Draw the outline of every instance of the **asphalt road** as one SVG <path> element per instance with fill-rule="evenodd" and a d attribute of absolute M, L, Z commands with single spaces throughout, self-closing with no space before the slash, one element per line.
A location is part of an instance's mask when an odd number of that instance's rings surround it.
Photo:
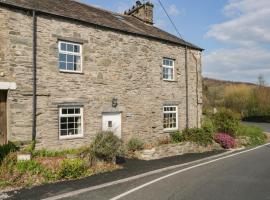
<path fill-rule="evenodd" d="M 70 199 L 82 200 L 86 199 L 101 200 L 109 199 L 140 200 L 209 200 L 270 200 L 270 144 L 261 148 L 210 163 L 186 170 L 185 168 L 175 169 L 171 171 L 117 185 L 112 186 L 66 198 L 65 199 Z M 180 172 L 163 179 L 144 186 L 143 185 L 159 178 L 175 172 Z M 118 196 L 128 191 L 131 192 L 130 193 L 121 197 Z"/>
<path fill-rule="evenodd" d="M 261 128 L 266 132 L 270 133 L 270 123 L 263 123 L 249 122 L 241 122 L 244 124 L 248 125 L 257 126 Z"/>

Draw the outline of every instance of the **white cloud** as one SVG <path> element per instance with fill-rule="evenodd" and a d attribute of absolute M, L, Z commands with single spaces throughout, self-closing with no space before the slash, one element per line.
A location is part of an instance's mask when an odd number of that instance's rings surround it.
<path fill-rule="evenodd" d="M 270 83 L 270 49 L 264 46 L 270 46 L 270 25 L 269 21 L 270 17 L 270 0 L 230 0 L 228 4 L 224 7 L 223 12 L 226 16 L 229 16 L 228 20 L 219 24 L 212 25 L 206 35 L 207 38 L 212 38 L 230 47 L 226 48 L 218 49 L 208 53 L 205 57 L 205 75 L 218 78 L 234 80 L 256 81 L 256 77 L 260 74 L 264 74 Z"/>
<path fill-rule="evenodd" d="M 168 8 L 168 14 L 172 16 L 178 16 L 184 13 L 184 11 L 183 10 L 179 10 L 175 4 L 171 4 Z"/>
<path fill-rule="evenodd" d="M 204 76 L 215 78 L 223 79 L 232 80 L 246 81 L 255 82 L 259 74 L 263 74 L 266 78 L 270 77 L 270 51 L 259 47 L 252 48 L 246 48 L 224 49 L 219 49 L 208 54 L 204 58 Z"/>

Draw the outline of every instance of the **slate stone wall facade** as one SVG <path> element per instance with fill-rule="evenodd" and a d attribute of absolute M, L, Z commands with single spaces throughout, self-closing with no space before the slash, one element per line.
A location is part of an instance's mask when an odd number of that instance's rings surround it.
<path fill-rule="evenodd" d="M 115 111 L 122 112 L 122 138 L 125 142 L 132 137 L 137 137 L 150 142 L 167 134 L 163 130 L 163 106 L 167 104 L 173 104 L 178 106 L 179 122 L 179 129 L 184 129 L 186 125 L 186 93 L 185 48 L 181 46 L 162 41 L 122 33 L 73 21 L 45 15 L 39 15 L 37 21 L 37 148 L 62 149 L 79 147 L 88 145 L 97 132 L 101 131 L 102 112 Z M 27 12 L 0 7 L 0 75 L 0 82 L 16 82 L 18 89 L 9 91 L 8 96 L 8 139 L 15 141 L 26 141 L 31 140 L 32 110 L 32 17 Z M 202 100 L 201 52 L 188 49 L 188 67 L 189 127 L 196 127 L 201 125 Z M 59 140 L 58 122 L 59 118 L 58 107 L 63 104 L 79 104 L 84 106 L 84 138 Z M 83 51 L 83 73 L 67 73 L 59 72 L 58 65 L 58 40 L 82 43 Z M 175 81 L 162 81 L 162 61 L 163 57 L 175 59 Z M 111 104 L 113 98 L 118 98 L 118 107 L 114 109 Z"/>

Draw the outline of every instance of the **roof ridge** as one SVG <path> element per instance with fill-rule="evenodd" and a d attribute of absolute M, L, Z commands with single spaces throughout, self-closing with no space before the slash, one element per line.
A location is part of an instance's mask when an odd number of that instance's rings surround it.
<path fill-rule="evenodd" d="M 93 5 L 88 4 L 80 1 L 81 0 L 68 0 L 66 1 L 71 1 L 77 3 L 88 7 L 97 9 L 111 14 L 116 15 L 120 15 L 124 17 L 130 17 L 130 16 L 120 13 L 109 10 Z"/>

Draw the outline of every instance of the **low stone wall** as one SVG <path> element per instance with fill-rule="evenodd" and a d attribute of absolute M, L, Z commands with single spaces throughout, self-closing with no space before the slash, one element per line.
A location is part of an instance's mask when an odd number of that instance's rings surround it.
<path fill-rule="evenodd" d="M 219 144 L 215 143 L 211 145 L 206 146 L 202 146 L 195 143 L 189 142 L 182 142 L 184 143 L 174 144 L 168 144 L 155 147 L 151 149 L 145 150 L 140 151 L 136 152 L 136 157 L 143 160 L 152 160 L 179 155 L 181 155 L 189 153 L 200 153 L 207 152 L 215 150 L 220 150 L 222 149 Z"/>

